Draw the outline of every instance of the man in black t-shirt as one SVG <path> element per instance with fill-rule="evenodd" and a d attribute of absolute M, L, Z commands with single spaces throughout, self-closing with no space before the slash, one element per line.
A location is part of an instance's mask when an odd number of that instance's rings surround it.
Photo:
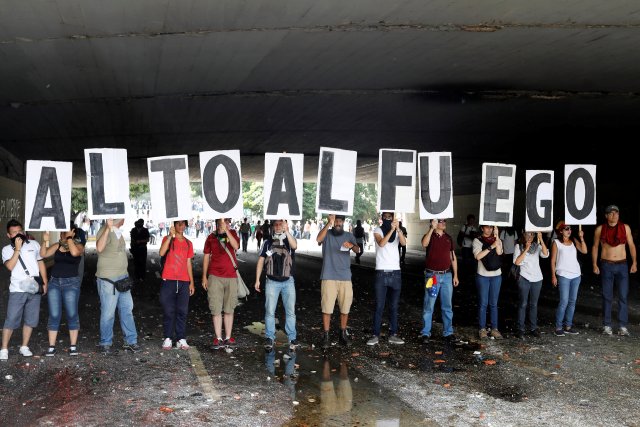
<path fill-rule="evenodd" d="M 134 259 L 135 273 L 135 277 L 141 282 L 143 282 L 145 278 L 147 253 L 147 244 L 149 241 L 150 237 L 148 229 L 144 227 L 144 219 L 139 219 L 134 223 L 135 227 L 131 229 L 130 233 L 131 241 L 131 253 Z"/>

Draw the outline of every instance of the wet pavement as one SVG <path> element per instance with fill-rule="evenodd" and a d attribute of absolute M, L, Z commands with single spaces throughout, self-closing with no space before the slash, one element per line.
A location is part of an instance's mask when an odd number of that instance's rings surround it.
<path fill-rule="evenodd" d="M 46 301 L 42 305 L 40 325 L 31 339 L 32 358 L 24 358 L 17 353 L 20 331 L 14 332 L 9 361 L 0 365 L 0 417 L 5 425 L 304 425 L 384 425 L 639 425 L 640 411 L 637 404 L 640 393 L 640 320 L 637 282 L 632 280 L 630 298 L 631 338 L 600 335 L 598 285 L 592 277 L 584 276 L 575 317 L 579 336 L 554 337 L 552 321 L 558 294 L 545 282 L 538 312 L 543 336 L 522 341 L 512 338 L 515 309 L 515 284 L 503 283 L 500 302 L 501 327 L 505 340 L 477 340 L 475 285 L 464 281 L 454 294 L 454 326 L 461 341 L 452 345 L 437 337 L 443 330 L 436 310 L 433 340 L 427 345 L 420 343 L 422 292 L 421 253 L 410 251 L 403 272 L 400 331 L 407 344 L 391 346 L 383 335 L 377 346 L 367 346 L 373 313 L 373 258 L 370 252 L 352 269 L 355 295 L 349 325 L 355 343 L 348 349 L 335 344 L 326 354 L 316 347 L 320 332 L 320 262 L 314 242 L 302 242 L 297 258 L 297 325 L 300 347 L 293 353 L 286 346 L 287 339 L 280 330 L 275 350 L 267 353 L 263 347 L 264 295 L 253 292 L 236 311 L 234 333 L 239 345 L 230 349 L 212 350 L 212 326 L 205 295 L 201 288 L 191 300 L 188 333 L 191 350 L 162 350 L 161 310 L 157 297 L 159 283 L 157 251 L 150 249 L 146 286 L 134 292 L 134 309 L 142 352 L 134 354 L 122 351 L 108 357 L 95 352 L 94 346 L 98 341 L 99 302 L 94 281 L 96 252 L 87 248 L 86 272 L 81 295 L 80 357 L 67 357 L 68 339 L 64 317 L 55 358 L 41 357 L 46 348 Z M 241 273 L 248 284 L 254 282 L 256 252 L 239 253 Z M 195 277 L 201 277 L 201 245 L 196 244 Z M 3 289 L 0 316 L 4 318 L 7 294 Z M 114 347 L 123 341 L 116 321 Z M 332 337 L 337 342 L 337 325 L 334 318 Z M 281 304 L 276 315 L 285 324 Z M 5 268 L 0 277 L 4 284 L 8 275 Z"/>

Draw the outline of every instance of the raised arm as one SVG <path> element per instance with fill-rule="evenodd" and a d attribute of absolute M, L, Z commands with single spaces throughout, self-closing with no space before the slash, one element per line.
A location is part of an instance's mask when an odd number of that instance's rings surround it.
<path fill-rule="evenodd" d="M 421 243 L 422 243 L 423 248 L 425 248 L 429 245 L 431 237 L 437 225 L 437 219 L 432 219 L 430 222 L 430 226 L 425 235 L 423 235 Z"/>
<path fill-rule="evenodd" d="M 594 234 L 594 241 L 592 247 L 592 251 L 591 255 L 592 259 L 592 269 L 595 274 L 600 274 L 599 268 L 597 263 L 598 257 L 598 253 L 600 241 L 601 231 L 602 225 L 596 227 Z"/>
<path fill-rule="evenodd" d="M 317 238 L 316 239 L 317 243 L 321 244 L 324 240 L 328 231 L 328 229 L 333 227 L 334 225 L 335 219 L 335 215 L 331 213 L 328 217 L 327 223 L 318 234 Z"/>

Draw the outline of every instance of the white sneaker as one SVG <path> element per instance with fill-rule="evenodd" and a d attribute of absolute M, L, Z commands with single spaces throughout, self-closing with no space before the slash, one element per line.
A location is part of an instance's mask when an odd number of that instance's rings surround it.
<path fill-rule="evenodd" d="M 0 350 L 0 361 L 7 361 L 8 359 L 8 349 L 4 349 Z"/>
<path fill-rule="evenodd" d="M 165 350 L 169 350 L 172 348 L 173 344 L 171 339 L 169 338 L 165 338 L 164 342 L 163 340 L 162 349 Z"/>
<path fill-rule="evenodd" d="M 367 345 L 371 346 L 375 345 L 379 343 L 379 337 L 374 335 L 367 341 Z"/>
<path fill-rule="evenodd" d="M 625 327 L 620 327 L 618 331 L 618 335 L 623 336 L 630 336 L 630 334 L 627 328 Z"/>
<path fill-rule="evenodd" d="M 186 339 L 180 339 L 176 344 L 176 349 L 188 350 L 189 349 L 189 345 L 187 343 Z"/>
<path fill-rule="evenodd" d="M 607 335 L 612 335 L 612 328 L 609 326 L 604 326 L 603 329 L 602 334 Z"/>
<path fill-rule="evenodd" d="M 21 346 L 19 350 L 20 354 L 24 356 L 25 357 L 29 357 L 33 356 L 33 354 L 27 346 Z"/>

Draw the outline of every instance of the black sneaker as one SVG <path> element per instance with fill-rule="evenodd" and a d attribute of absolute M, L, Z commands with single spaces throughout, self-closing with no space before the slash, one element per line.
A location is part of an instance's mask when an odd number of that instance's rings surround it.
<path fill-rule="evenodd" d="M 45 356 L 50 357 L 52 357 L 56 355 L 56 348 L 50 346 L 45 354 Z"/>
<path fill-rule="evenodd" d="M 565 334 L 563 330 L 561 329 L 557 329 L 554 331 L 554 335 L 558 337 L 562 337 L 566 335 Z"/>
<path fill-rule="evenodd" d="M 265 350 L 269 351 L 273 349 L 274 343 L 273 339 L 269 338 L 266 338 L 265 341 L 264 346 Z"/>
<path fill-rule="evenodd" d="M 137 352 L 141 351 L 141 347 L 136 343 L 132 343 L 134 344 L 127 344 L 123 345 L 123 349 L 127 351 L 129 351 L 133 353 L 137 353 Z"/>
<path fill-rule="evenodd" d="M 515 338 L 520 340 L 524 340 L 524 331 L 519 330 L 515 332 Z"/>
<path fill-rule="evenodd" d="M 324 350 L 329 349 L 331 346 L 330 334 L 328 331 L 323 333 L 322 343 L 321 345 Z"/>
<path fill-rule="evenodd" d="M 299 345 L 297 339 L 293 339 L 295 340 L 290 340 L 289 345 L 289 349 L 293 351 L 295 351 Z"/>
<path fill-rule="evenodd" d="M 77 356 L 79 353 L 77 345 L 71 345 L 69 349 L 69 355 L 72 356 Z"/>
<path fill-rule="evenodd" d="M 576 335 L 580 333 L 571 327 L 568 328 L 565 328 L 564 333 L 570 335 Z"/>
<path fill-rule="evenodd" d="M 530 335 L 532 335 L 534 337 L 539 338 L 541 335 L 540 331 L 537 327 L 536 329 L 530 331 Z"/>
<path fill-rule="evenodd" d="M 351 344 L 351 339 L 347 329 L 343 329 L 340 334 L 339 341 L 342 346 L 349 347 Z"/>
<path fill-rule="evenodd" d="M 114 352 L 111 345 L 99 345 L 99 350 L 102 354 L 107 355 L 113 354 Z"/>
<path fill-rule="evenodd" d="M 450 343 L 454 343 L 458 342 L 458 341 L 457 337 L 453 334 L 449 335 L 444 337 L 444 338 L 446 342 Z"/>
<path fill-rule="evenodd" d="M 422 335 L 421 338 L 423 344 L 429 344 L 431 339 L 430 335 Z"/>

